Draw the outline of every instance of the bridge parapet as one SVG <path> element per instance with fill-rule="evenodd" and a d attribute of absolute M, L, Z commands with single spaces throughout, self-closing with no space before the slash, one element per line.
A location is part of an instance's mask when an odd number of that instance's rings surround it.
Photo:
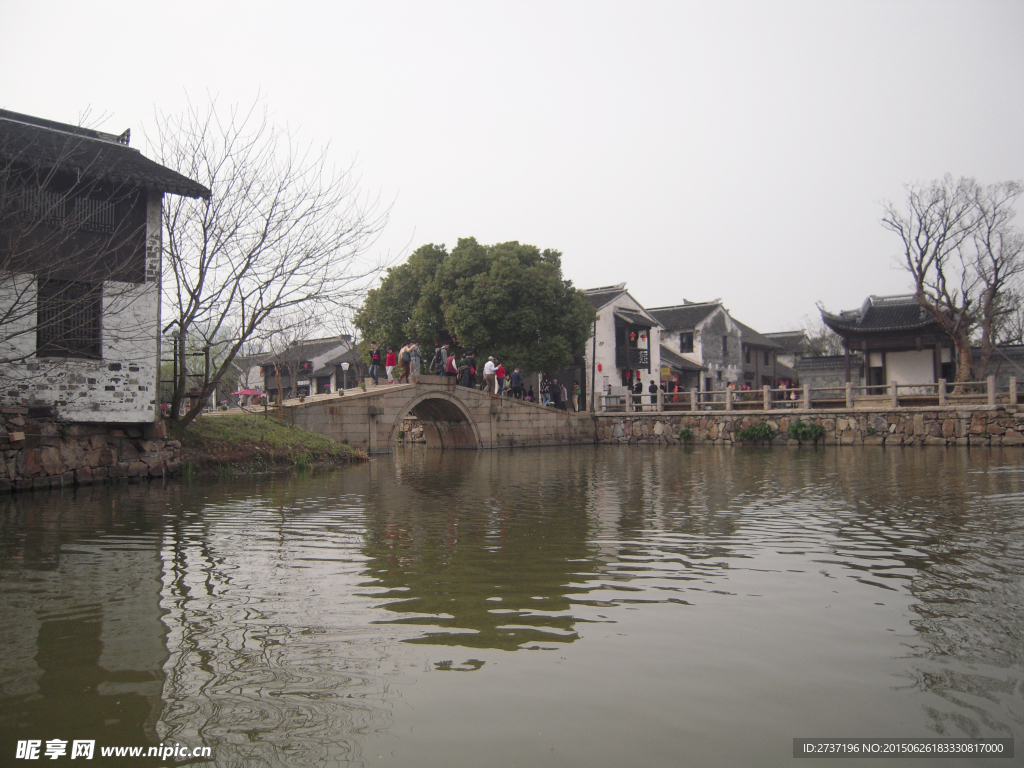
<path fill-rule="evenodd" d="M 449 377 L 421 376 L 411 384 L 376 386 L 350 394 L 310 396 L 303 401 L 288 401 L 283 409 L 286 421 L 302 428 L 329 436 L 371 453 L 391 452 L 397 443 L 402 421 L 411 413 L 421 421 L 429 448 L 485 448 L 594 442 L 594 423 L 589 414 L 575 414 L 455 385 Z"/>

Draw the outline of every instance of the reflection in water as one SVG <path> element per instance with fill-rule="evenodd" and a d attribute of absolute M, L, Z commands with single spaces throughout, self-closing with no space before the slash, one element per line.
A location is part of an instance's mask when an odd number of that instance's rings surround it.
<path fill-rule="evenodd" d="M 1024 736 L 1024 471 L 1017 451 L 584 448 L 484 452 L 409 452 L 330 475 L 216 485 L 157 485 L 6 497 L 0 518 L 0 751 L 20 738 L 95 738 L 99 744 L 208 744 L 224 765 L 478 764 L 479 749 L 498 750 L 511 762 L 597 765 L 677 762 L 682 753 L 701 764 L 789 764 L 789 740 L 802 734 Z"/>

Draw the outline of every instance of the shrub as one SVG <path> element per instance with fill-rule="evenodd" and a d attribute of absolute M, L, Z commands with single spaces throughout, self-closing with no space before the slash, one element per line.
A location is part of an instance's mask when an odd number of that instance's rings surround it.
<path fill-rule="evenodd" d="M 693 439 L 693 433 L 692 429 L 688 427 L 685 427 L 679 430 L 678 437 L 679 440 L 688 441 Z"/>
<path fill-rule="evenodd" d="M 736 433 L 736 437 L 743 442 L 761 442 L 770 441 L 775 436 L 775 431 L 770 423 L 764 422 L 759 424 L 753 425 L 741 430 Z"/>
<path fill-rule="evenodd" d="M 815 443 L 820 439 L 824 437 L 825 430 L 820 424 L 798 421 L 790 425 L 789 430 L 789 438 L 797 440 L 801 442 L 810 442 Z"/>

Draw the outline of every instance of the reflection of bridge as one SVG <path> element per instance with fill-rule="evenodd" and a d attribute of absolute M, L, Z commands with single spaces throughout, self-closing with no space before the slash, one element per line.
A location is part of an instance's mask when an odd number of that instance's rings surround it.
<path fill-rule="evenodd" d="M 391 452 L 404 419 L 411 414 L 420 420 L 428 447 L 441 448 L 491 448 L 507 446 L 552 445 L 594 441 L 593 421 L 588 414 L 576 414 L 534 404 L 491 395 L 475 389 L 459 387 L 444 377 L 420 376 L 414 384 L 373 386 L 366 393 L 311 397 L 305 402 L 291 401 L 285 404 L 285 420 L 296 426 L 346 442 L 352 446 L 373 453 Z"/>

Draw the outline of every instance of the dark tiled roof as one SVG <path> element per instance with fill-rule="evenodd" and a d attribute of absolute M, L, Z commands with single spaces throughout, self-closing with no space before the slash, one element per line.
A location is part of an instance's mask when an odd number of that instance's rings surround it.
<path fill-rule="evenodd" d="M 595 310 L 603 307 L 620 295 L 626 292 L 624 283 L 614 286 L 608 286 L 585 290 L 584 294 Z"/>
<path fill-rule="evenodd" d="M 803 349 L 808 340 L 806 332 L 802 330 L 796 331 L 776 332 L 761 334 L 765 337 L 779 344 L 780 348 L 787 352 L 796 353 L 800 353 Z"/>
<path fill-rule="evenodd" d="M 861 332 L 880 332 L 917 329 L 936 324 L 935 320 L 924 308 L 920 306 L 912 295 L 883 297 L 869 296 L 860 309 L 854 310 L 847 310 L 834 314 L 821 310 L 824 323 L 838 333 Z"/>
<path fill-rule="evenodd" d="M 360 366 L 366 365 L 356 345 L 354 343 L 351 348 L 340 354 L 324 362 L 323 365 L 314 372 L 314 376 L 323 376 L 330 375 L 338 366 L 344 362 L 349 362 L 351 371 Z"/>
<path fill-rule="evenodd" d="M 703 371 L 704 367 L 685 358 L 668 347 L 661 345 L 660 350 L 661 361 L 663 365 L 667 365 L 680 371 Z"/>
<path fill-rule="evenodd" d="M 740 329 L 742 342 L 749 345 L 769 348 L 774 349 L 782 349 L 782 345 L 773 340 L 768 338 L 742 323 L 734 319 L 734 321 Z"/>
<path fill-rule="evenodd" d="M 672 330 L 692 330 L 717 309 L 721 307 L 720 302 L 708 302 L 710 303 L 690 304 L 650 309 L 648 311 L 664 328 Z"/>
<path fill-rule="evenodd" d="M 350 342 L 350 336 L 343 335 L 319 339 L 313 339 L 294 342 L 284 351 L 276 355 L 272 355 L 267 359 L 301 360 L 309 360 L 322 355 L 334 348 Z"/>
<path fill-rule="evenodd" d="M 632 325 L 644 328 L 656 327 L 656 323 L 654 323 L 645 315 L 635 311 L 621 308 L 614 308 L 614 314 Z"/>
<path fill-rule="evenodd" d="M 0 154 L 4 162 L 30 167 L 53 168 L 82 175 L 87 178 L 146 188 L 194 198 L 210 198 L 210 191 L 200 184 L 147 158 L 127 145 L 127 135 L 123 138 L 113 135 L 0 109 Z"/>

